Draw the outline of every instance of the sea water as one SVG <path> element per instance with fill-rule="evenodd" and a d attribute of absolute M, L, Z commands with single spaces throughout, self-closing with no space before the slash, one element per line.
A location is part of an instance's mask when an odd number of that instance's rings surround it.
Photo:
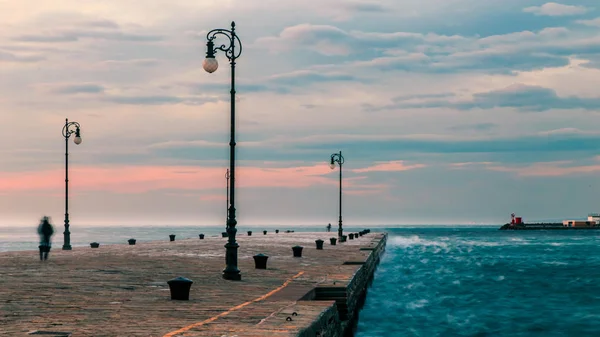
<path fill-rule="evenodd" d="M 138 243 L 161 240 L 169 240 L 169 234 L 176 234 L 176 240 L 191 238 L 197 238 L 201 232 L 207 237 L 214 236 L 221 237 L 221 233 L 225 231 L 225 226 L 146 226 L 142 225 L 136 226 L 89 226 L 81 225 L 77 226 L 71 225 L 70 229 L 71 247 L 89 247 L 90 242 L 98 242 L 103 245 L 110 244 L 127 244 L 128 239 L 135 238 Z M 37 232 L 37 224 L 30 226 L 0 226 L 0 252 L 11 251 L 38 250 L 39 238 Z M 289 230 L 293 230 L 297 232 L 325 232 L 325 226 L 289 225 L 276 226 L 272 225 L 260 225 L 242 226 L 238 225 L 237 235 L 247 235 L 246 231 L 253 231 L 253 235 L 263 235 L 262 230 L 267 230 L 271 233 L 278 229 L 282 232 Z M 52 245 L 56 250 L 63 246 L 64 226 L 54 224 L 55 233 L 52 238 Z M 337 236 L 335 225 L 329 234 L 333 237 Z M 357 232 L 365 228 L 358 228 L 348 227 L 347 229 Z"/>
<path fill-rule="evenodd" d="M 387 229 L 390 234 L 385 253 L 377 270 L 358 322 L 356 337 L 394 336 L 600 336 L 600 230 L 546 231 L 500 231 L 495 227 L 478 228 L 466 227 L 449 228 L 415 227 Z"/>

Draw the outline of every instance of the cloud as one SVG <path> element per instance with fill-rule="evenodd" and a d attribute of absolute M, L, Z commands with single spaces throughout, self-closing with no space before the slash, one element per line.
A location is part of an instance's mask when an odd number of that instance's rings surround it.
<path fill-rule="evenodd" d="M 215 102 L 219 100 L 216 98 L 201 97 L 189 96 L 185 97 L 181 96 L 155 95 L 133 95 L 129 96 L 119 95 L 108 95 L 102 98 L 103 101 L 119 104 L 130 105 L 168 105 L 173 104 L 196 105 L 202 105 L 211 102 Z"/>
<path fill-rule="evenodd" d="M 375 165 L 360 169 L 351 170 L 356 173 L 375 172 L 394 172 L 411 170 L 426 167 L 426 165 L 422 164 L 405 165 L 403 161 L 389 161 L 391 162 L 379 163 Z"/>
<path fill-rule="evenodd" d="M 164 37 L 157 35 L 126 33 L 121 32 L 91 31 L 86 31 L 66 30 L 68 31 L 57 32 L 46 34 L 30 34 L 20 35 L 13 38 L 14 41 L 27 42 L 52 43 L 61 42 L 75 42 L 85 38 L 89 39 L 108 40 L 130 42 L 153 42 L 162 41 Z"/>
<path fill-rule="evenodd" d="M 223 188 L 223 167 L 142 166 L 118 166 L 96 167 L 78 165 L 71 168 L 70 173 L 71 186 L 74 190 L 99 191 L 107 191 L 117 193 L 142 193 L 155 190 L 209 190 Z M 330 173 L 330 169 L 324 165 L 282 168 L 236 167 L 236 182 L 238 188 L 267 187 L 292 188 L 302 188 L 317 185 L 337 185 L 336 179 L 324 176 Z M 62 169 L 44 171 L 4 173 L 0 179 L 0 189 L 4 191 L 51 190 L 63 188 L 64 180 L 59 179 L 65 175 Z"/>
<path fill-rule="evenodd" d="M 491 165 L 486 168 L 493 171 L 514 173 L 521 177 L 557 177 L 575 175 L 586 175 L 595 174 L 600 171 L 600 165 L 578 165 L 570 161 L 563 161 L 559 162 L 537 163 L 525 166 L 505 166 L 499 165 L 497 166 Z"/>
<path fill-rule="evenodd" d="M 409 108 L 435 108 L 444 107 L 453 108 L 461 110 L 503 108 L 513 108 L 523 111 L 531 111 L 540 112 L 555 109 L 576 109 L 595 110 L 600 109 L 600 97 L 596 98 L 582 98 L 573 96 L 569 97 L 559 97 L 554 90 L 538 86 L 533 86 L 521 84 L 514 84 L 505 88 L 481 93 L 474 94 L 472 100 L 468 100 L 458 101 L 438 100 L 414 103 L 401 101 L 401 102 L 385 106 L 370 108 L 373 110 L 382 110 Z"/>
<path fill-rule="evenodd" d="M 534 6 L 523 9 L 524 12 L 531 13 L 535 15 L 542 16 L 568 16 L 575 15 L 584 14 L 590 10 L 583 6 L 577 6 L 565 5 L 552 2 L 549 2 L 541 6 Z"/>
<path fill-rule="evenodd" d="M 384 13 L 389 9 L 380 3 L 374 2 L 362 2 L 355 1 L 349 2 L 344 4 L 345 8 L 349 10 L 354 12 L 371 13 Z"/>
<path fill-rule="evenodd" d="M 474 124 L 464 124 L 456 125 L 448 127 L 449 130 L 456 131 L 490 131 L 490 130 L 498 128 L 498 125 L 494 123 L 476 123 Z"/>
<path fill-rule="evenodd" d="M 94 94 L 103 93 L 106 89 L 101 85 L 90 83 L 81 83 L 77 84 L 63 84 L 53 85 L 47 86 L 49 85 L 44 85 L 44 87 L 49 87 L 49 91 L 53 93 L 60 94 L 76 94 L 83 93 Z"/>
<path fill-rule="evenodd" d="M 0 50 L 0 62 L 15 63 L 33 63 L 45 60 L 46 58 L 42 56 L 38 55 L 18 55 L 13 53 L 5 52 L 4 52 Z"/>
<path fill-rule="evenodd" d="M 358 80 L 356 76 L 342 73 L 321 73 L 314 71 L 301 70 L 283 74 L 271 76 L 267 81 L 277 84 L 281 84 L 291 86 L 304 86 L 315 83 L 346 81 L 354 81 Z"/>
<path fill-rule="evenodd" d="M 123 60 L 107 60 L 100 63 L 102 65 L 110 66 L 127 67 L 134 66 L 145 67 L 149 67 L 159 65 L 160 61 L 156 59 L 127 59 Z"/>

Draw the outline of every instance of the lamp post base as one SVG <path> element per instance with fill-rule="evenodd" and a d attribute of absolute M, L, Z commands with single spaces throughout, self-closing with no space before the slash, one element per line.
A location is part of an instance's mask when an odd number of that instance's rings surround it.
<path fill-rule="evenodd" d="M 240 275 L 239 270 L 237 274 L 235 273 L 229 273 L 225 271 L 223 273 L 223 279 L 235 281 L 241 281 L 241 273 Z"/>
<path fill-rule="evenodd" d="M 226 250 L 226 267 L 223 271 L 223 278 L 227 280 L 240 281 L 241 279 L 241 275 L 240 271 L 237 267 L 237 250 L 239 246 L 236 242 L 232 243 L 228 242 L 225 246 Z M 228 230 L 231 231 L 231 228 Z"/>
<path fill-rule="evenodd" d="M 63 245 L 62 250 L 72 250 L 72 249 L 71 245 Z"/>

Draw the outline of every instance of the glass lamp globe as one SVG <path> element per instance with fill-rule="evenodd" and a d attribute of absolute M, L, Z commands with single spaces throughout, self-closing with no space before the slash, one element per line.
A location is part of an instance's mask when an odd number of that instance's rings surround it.
<path fill-rule="evenodd" d="M 76 136 L 75 138 L 74 136 L 74 143 L 77 145 L 81 144 L 82 140 L 80 136 Z"/>
<path fill-rule="evenodd" d="M 218 66 L 218 61 L 213 57 L 208 57 L 204 59 L 203 63 L 203 67 L 206 72 L 211 73 L 215 72 L 217 70 Z"/>
<path fill-rule="evenodd" d="M 331 162 L 329 166 L 332 170 L 335 169 L 336 166 L 335 163 L 332 162 L 332 164 Z"/>

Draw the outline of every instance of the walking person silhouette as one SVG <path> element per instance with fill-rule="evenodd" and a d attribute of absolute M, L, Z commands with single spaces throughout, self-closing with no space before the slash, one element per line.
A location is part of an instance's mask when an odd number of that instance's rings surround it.
<path fill-rule="evenodd" d="M 40 256 L 40 260 L 43 261 L 48 259 L 48 255 L 51 248 L 51 237 L 54 232 L 53 226 L 51 225 L 47 216 L 44 216 L 41 221 L 40 225 L 38 227 L 38 233 L 40 236 L 40 243 L 39 248 Z"/>

